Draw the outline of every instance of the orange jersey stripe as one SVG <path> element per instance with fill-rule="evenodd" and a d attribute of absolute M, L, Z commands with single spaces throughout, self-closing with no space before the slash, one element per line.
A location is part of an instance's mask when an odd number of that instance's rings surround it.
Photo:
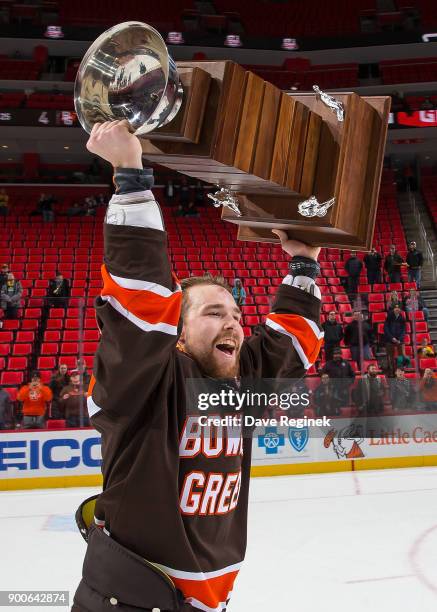
<path fill-rule="evenodd" d="M 96 379 L 95 379 L 94 375 L 91 375 L 87 393 L 87 397 L 88 397 L 92 396 L 92 392 L 94 387 L 96 383 Z"/>
<path fill-rule="evenodd" d="M 150 324 L 163 323 L 174 326 L 178 325 L 180 315 L 182 296 L 181 291 L 175 292 L 168 297 L 161 296 L 151 291 L 128 289 L 119 286 L 111 277 L 107 270 L 104 264 L 101 269 L 104 285 L 100 296 L 112 296 L 128 311 L 140 319 Z"/>
<path fill-rule="evenodd" d="M 226 602 L 232 589 L 235 579 L 238 574 L 238 570 L 227 573 L 225 575 L 203 580 L 195 580 L 175 578 L 170 575 L 177 588 L 181 590 L 186 599 L 192 597 L 199 601 L 208 607 L 214 609 L 218 607 L 221 602 Z"/>
<path fill-rule="evenodd" d="M 269 313 L 268 318 L 283 328 L 287 332 L 295 336 L 310 363 L 315 363 L 323 344 L 323 332 L 318 331 L 318 336 L 308 321 L 302 316 L 291 314 L 281 314 Z"/>

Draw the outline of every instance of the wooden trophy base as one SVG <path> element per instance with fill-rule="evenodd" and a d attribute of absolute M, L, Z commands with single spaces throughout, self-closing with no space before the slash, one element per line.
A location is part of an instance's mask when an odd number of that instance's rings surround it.
<path fill-rule="evenodd" d="M 222 209 L 222 219 L 239 225 L 238 238 L 247 241 L 279 242 L 271 232 L 272 228 L 286 229 L 289 236 L 313 245 L 369 250 L 372 242 L 390 105 L 390 96 L 360 97 L 353 93 L 334 93 L 335 99 L 341 101 L 345 110 L 345 121 L 339 121 L 335 113 L 316 94 L 306 93 L 289 95 L 230 61 L 216 62 L 178 62 L 178 68 L 184 89 L 184 102 L 175 120 L 149 135 L 154 147 L 144 143 L 144 156 L 150 160 L 192 177 L 232 190 L 237 194 L 242 215 L 238 216 L 227 207 Z M 335 202 L 324 217 L 303 217 L 297 205 L 314 195 L 320 203 L 335 198 Z"/>

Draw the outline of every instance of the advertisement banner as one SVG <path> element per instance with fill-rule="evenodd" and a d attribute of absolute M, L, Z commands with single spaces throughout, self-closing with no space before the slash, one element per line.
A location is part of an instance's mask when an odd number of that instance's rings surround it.
<path fill-rule="evenodd" d="M 437 455 L 437 414 L 422 414 L 416 415 L 407 415 L 379 418 L 331 419 L 331 426 L 323 428 L 314 427 L 297 429 L 293 427 L 285 428 L 261 428 L 254 433 L 252 465 L 316 462 L 343 460 Z"/>
<path fill-rule="evenodd" d="M 17 479 L 90 475 L 100 474 L 101 461 L 101 437 L 94 429 L 83 429 L 81 430 L 67 430 L 15 431 L 0 433 L 0 481 L 8 479 Z"/>
<path fill-rule="evenodd" d="M 397 467 L 396 458 L 418 457 L 429 458 L 425 463 L 429 464 L 432 457 L 437 455 L 437 414 L 421 414 L 416 415 L 400 415 L 381 419 L 359 418 L 332 418 L 327 427 L 307 426 L 268 426 L 258 427 L 253 431 L 252 452 L 252 463 L 255 475 L 319 471 L 329 471 L 335 468 L 335 463 L 381 459 L 391 461 L 386 467 Z M 101 475 L 101 436 L 92 428 L 73 430 L 12 431 L 0 433 L 0 489 L 26 488 L 37 487 L 97 484 Z M 256 468 L 263 468 L 257 473 Z"/>

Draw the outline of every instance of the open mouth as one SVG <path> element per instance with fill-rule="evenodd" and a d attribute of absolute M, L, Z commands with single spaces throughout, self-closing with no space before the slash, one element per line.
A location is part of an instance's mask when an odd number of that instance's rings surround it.
<path fill-rule="evenodd" d="M 222 342 L 218 344 L 217 343 L 216 348 L 228 357 L 232 357 L 234 354 L 236 350 L 236 346 L 234 343 L 230 342 Z"/>

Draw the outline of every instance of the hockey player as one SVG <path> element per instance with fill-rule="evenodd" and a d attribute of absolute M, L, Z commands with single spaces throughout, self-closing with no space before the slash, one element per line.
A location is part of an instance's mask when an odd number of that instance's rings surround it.
<path fill-rule="evenodd" d="M 113 164 L 116 192 L 109 204 L 104 227 L 105 245 L 102 292 L 95 304 L 101 335 L 88 395 L 88 407 L 92 424 L 102 435 L 103 493 L 83 503 L 77 514 L 78 524 L 88 543 L 83 570 L 83 578 L 75 594 L 73 612 L 105 612 L 116 609 L 125 612 L 224 612 L 245 554 L 249 482 L 252 439 L 212 438 L 198 433 L 188 415 L 186 387 L 188 379 L 224 379 L 301 377 L 316 359 L 323 339 L 319 326 L 320 294 L 314 280 L 319 272 L 318 249 L 287 238 L 285 232 L 277 231 L 283 249 L 291 256 L 290 271 L 278 289 L 272 312 L 248 339 L 244 339 L 240 311 L 225 283 L 211 277 L 186 279 L 181 286 L 171 271 L 167 250 L 167 237 L 159 207 L 152 194 L 153 172 L 142 168 L 142 146 L 123 120 L 95 125 L 86 148 Z"/>

